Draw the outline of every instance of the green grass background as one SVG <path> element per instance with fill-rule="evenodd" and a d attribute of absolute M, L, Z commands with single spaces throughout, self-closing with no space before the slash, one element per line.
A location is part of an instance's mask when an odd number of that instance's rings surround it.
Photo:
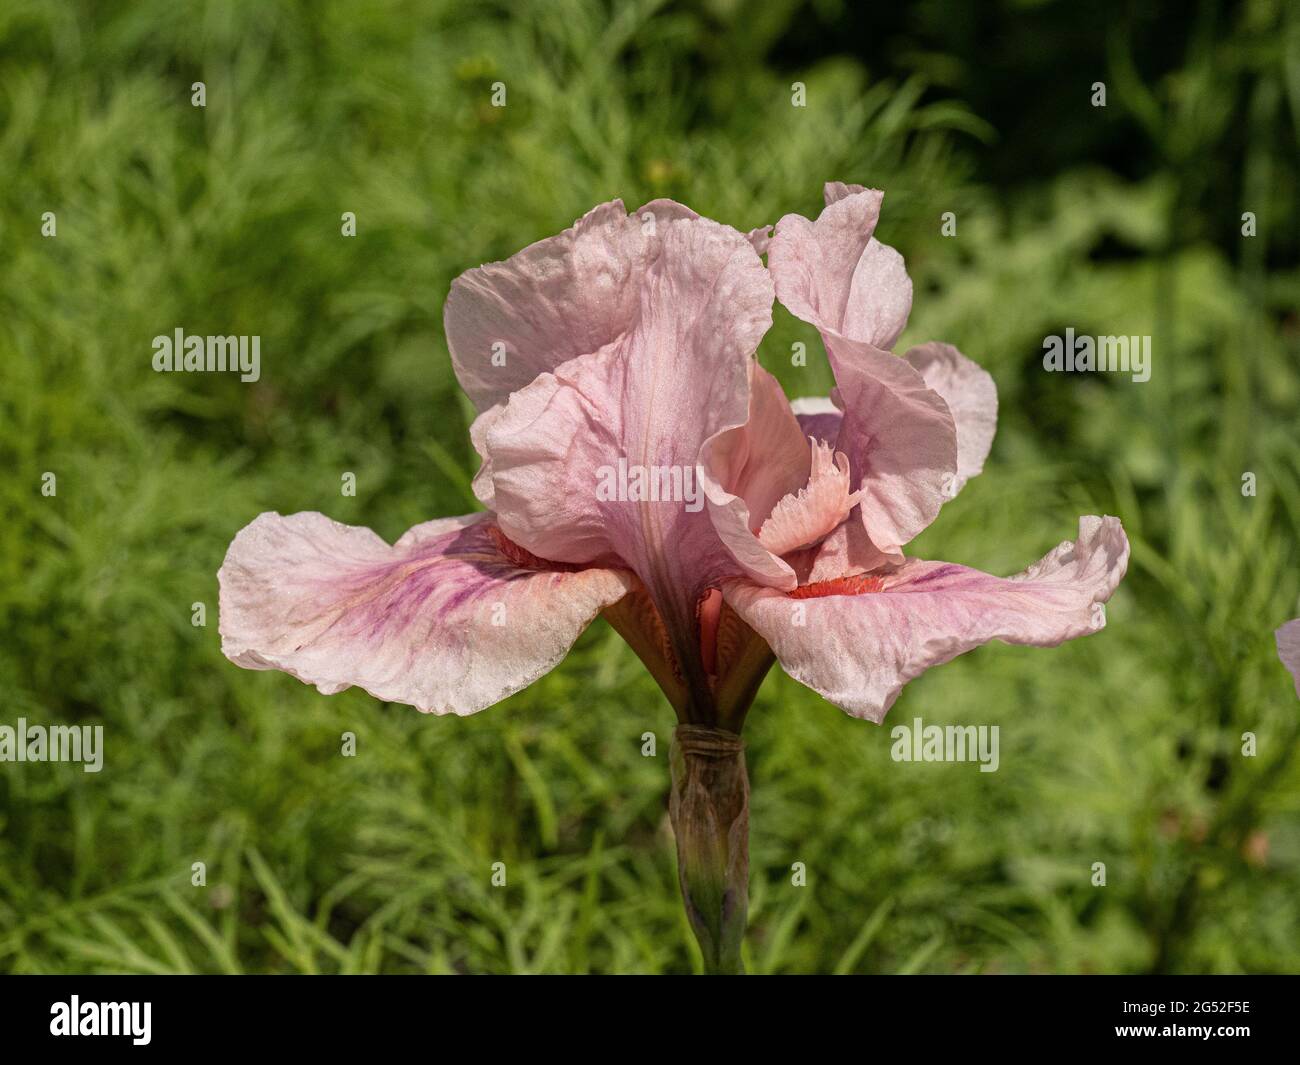
<path fill-rule="evenodd" d="M 0 765 L 0 969 L 22 972 L 690 972 L 699 960 L 679 902 L 666 804 L 671 709 L 603 620 L 544 681 L 476 717 L 433 719 L 354 691 L 328 698 L 282 674 L 241 671 L 219 655 L 215 575 L 232 535 L 262 510 L 318 510 L 394 538 L 415 522 L 473 509 L 469 411 L 449 369 L 440 309 L 453 276 L 559 230 L 598 201 L 672 196 L 741 230 L 819 208 L 822 181 L 839 178 L 886 189 L 881 236 L 906 254 L 917 297 L 904 342 L 953 341 L 997 378 L 1002 418 L 989 465 L 914 546 L 917 553 L 1011 574 L 1073 534 L 1079 513 L 1119 514 L 1134 550 L 1104 632 L 1051 651 L 988 645 L 910 684 L 883 729 L 849 718 L 776 670 L 763 685 L 747 729 L 752 787 L 751 972 L 1220 972 L 1300 970 L 1300 792 L 1296 699 L 1270 633 L 1300 610 L 1300 343 L 1297 203 L 1300 17 L 1281 0 L 1140 10 L 1054 3 L 921 4 L 874 14 L 833 3 L 207 3 L 7 1 L 0 20 L 0 720 L 104 725 L 105 769 L 95 776 L 71 765 Z M 151 337 L 174 329 L 262 336 L 262 381 L 151 372 Z M 1001 726 L 1001 769 L 892 763 L 888 726 L 913 719 Z M 1041 339 L 1070 325 L 1080 333 L 1152 335 L 1152 380 L 1044 374 Z M 831 379 L 815 334 L 781 310 L 760 354 L 793 395 L 825 394 Z M 940 236 L 941 212 L 956 212 L 958 236 Z M 57 238 L 40 236 L 42 212 L 57 213 Z M 1107 108 L 1088 103 L 1096 80 L 1108 83 Z M 342 732 L 357 734 L 357 757 L 340 757 Z M 1242 732 L 1258 736 L 1258 757 L 1241 757 Z M 791 107 L 792 82 L 806 83 L 808 107 Z M 495 81 L 507 84 L 507 107 L 488 106 Z M 809 366 L 789 365 L 797 341 L 808 343 Z M 207 108 L 189 104 L 196 80 L 207 83 Z M 1245 210 L 1256 212 L 1258 236 L 1240 236 Z M 44 471 L 58 475 L 57 497 L 40 495 Z M 343 472 L 357 474 L 356 498 L 340 496 Z M 207 863 L 207 887 L 190 885 L 194 861 Z M 358 236 L 340 236 L 340 213 L 351 210 Z M 658 736 L 658 757 L 640 755 L 645 731 Z"/>

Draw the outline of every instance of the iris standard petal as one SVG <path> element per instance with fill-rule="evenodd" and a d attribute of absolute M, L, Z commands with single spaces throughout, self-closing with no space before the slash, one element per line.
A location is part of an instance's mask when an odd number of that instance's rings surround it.
<path fill-rule="evenodd" d="M 795 315 L 823 330 L 889 350 L 904 328 L 911 308 L 912 288 L 901 254 L 876 240 L 873 235 L 884 194 L 876 190 L 830 182 L 826 188 L 827 205 L 815 222 L 794 213 L 780 219 L 767 250 L 778 299 Z"/>
<path fill-rule="evenodd" d="M 849 457 L 852 489 L 866 492 L 860 511 L 861 521 L 873 544 L 889 558 L 902 562 L 901 547 L 929 525 L 959 480 L 956 425 L 945 401 L 910 363 L 886 351 L 906 324 L 912 288 L 900 256 L 872 238 L 883 195 L 877 191 L 833 182 L 826 187 L 827 206 L 815 222 L 794 214 L 780 219 L 767 253 L 777 297 L 792 313 L 819 329 L 837 381 L 836 404 L 843 412 L 835 448 Z"/>
<path fill-rule="evenodd" d="M 904 360 L 861 342 L 840 340 L 840 349 L 851 354 L 837 370 L 838 394 L 844 410 L 835 448 L 847 455 L 853 477 L 851 487 L 864 493 L 859 510 L 863 526 L 875 547 L 895 561 L 902 561 L 901 547 L 929 526 L 951 494 L 958 475 L 958 439 L 951 413 L 941 396 L 927 386 L 919 373 Z"/>
<path fill-rule="evenodd" d="M 713 437 L 744 424 L 748 416 L 751 357 L 771 322 L 772 286 L 758 256 L 742 233 L 704 219 L 678 218 L 656 225 L 661 250 L 644 275 L 635 327 L 623 341 L 603 351 L 571 360 L 511 396 L 502 415 L 486 430 L 485 445 L 491 461 L 495 503 L 502 529 L 509 537 L 539 556 L 569 562 L 618 559 L 639 575 L 677 642 L 693 627 L 699 596 L 737 568 L 717 537 L 705 508 L 699 473 L 702 447 Z"/>
<path fill-rule="evenodd" d="M 910 348 L 903 358 L 920 373 L 927 386 L 943 398 L 954 420 L 957 438 L 957 477 L 949 494 L 954 497 L 970 478 L 981 473 L 996 434 L 998 409 L 997 388 L 991 375 L 951 345 L 937 342 L 930 342 Z"/>
<path fill-rule="evenodd" d="M 495 406 L 542 374 L 579 355 L 593 353 L 626 336 L 636 323 L 643 274 L 654 248 L 653 236 L 636 216 L 629 216 L 620 200 L 595 207 L 564 232 L 531 245 L 504 261 L 486 264 L 460 275 L 452 284 L 444 309 L 445 331 L 457 379 L 480 412 Z"/>

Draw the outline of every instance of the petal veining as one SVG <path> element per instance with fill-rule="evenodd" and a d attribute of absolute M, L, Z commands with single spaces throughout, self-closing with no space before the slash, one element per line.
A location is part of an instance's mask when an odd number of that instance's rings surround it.
<path fill-rule="evenodd" d="M 488 513 L 443 519 L 413 527 L 391 547 L 369 529 L 340 524 L 317 512 L 288 515 L 263 513 L 235 537 L 219 573 L 221 650 L 236 664 L 252 669 L 280 669 L 330 695 L 355 685 L 382 699 L 407 703 L 425 712 L 471 714 L 521 689 L 557 665 L 596 613 L 620 600 L 632 586 L 631 574 L 604 569 L 546 570 L 540 560 L 509 550 Z"/>

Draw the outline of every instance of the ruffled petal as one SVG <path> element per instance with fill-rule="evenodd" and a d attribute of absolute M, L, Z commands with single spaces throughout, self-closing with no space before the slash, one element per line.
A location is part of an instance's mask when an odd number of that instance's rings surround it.
<path fill-rule="evenodd" d="M 955 496 L 970 478 L 981 473 L 996 433 L 998 408 L 997 387 L 990 374 L 949 344 L 930 342 L 910 348 L 903 358 L 921 374 L 927 386 L 943 398 L 954 418 L 957 440 L 957 478 L 949 495 Z"/>
<path fill-rule="evenodd" d="M 901 563 L 901 547 L 931 523 L 958 481 L 956 426 L 944 400 L 909 363 L 887 352 L 905 325 L 911 302 L 911 286 L 900 255 L 873 239 L 882 199 L 881 192 L 835 182 L 825 186 L 827 206 L 815 222 L 793 214 L 780 219 L 767 254 L 777 297 L 795 315 L 815 326 L 821 334 L 837 381 L 836 404 L 843 412 L 835 447 L 849 458 L 853 488 L 867 491 L 859 512 L 869 538 L 884 555 Z"/>
<path fill-rule="evenodd" d="M 679 220 L 694 220 L 702 217 L 688 206 L 667 198 L 658 198 L 648 202 L 633 212 L 634 217 L 645 227 L 656 228 L 659 224 Z M 650 226 L 650 219 L 653 219 L 653 226 Z"/>
<path fill-rule="evenodd" d="M 765 255 L 770 244 L 772 225 L 768 224 L 749 231 L 746 237 L 759 255 Z"/>
<path fill-rule="evenodd" d="M 330 695 L 356 685 L 381 699 L 409 704 L 425 712 L 471 714 L 520 690 L 556 666 L 596 614 L 620 600 L 632 586 L 631 574 L 603 569 L 553 570 L 502 538 L 489 514 L 443 519 L 413 527 L 391 547 L 369 529 L 344 525 L 316 512 L 289 515 L 263 513 L 235 537 L 219 573 L 221 650 L 232 662 L 249 669 L 280 669 Z"/>
<path fill-rule="evenodd" d="M 469 431 L 472 444 L 481 459 L 480 468 L 473 478 L 472 489 L 477 499 L 489 510 L 495 510 L 491 459 L 488 453 L 486 441 L 488 431 L 505 410 L 505 404 L 499 404 L 480 413 L 471 424 Z"/>
<path fill-rule="evenodd" d="M 1300 696 L 1300 618 L 1286 623 L 1277 630 L 1275 635 L 1279 656 L 1283 664 L 1291 673 L 1294 678 L 1297 696 Z"/>
<path fill-rule="evenodd" d="M 808 444 L 778 381 L 769 373 L 751 361 L 749 415 L 744 425 L 720 433 L 706 443 L 701 456 L 701 467 L 712 520 L 718 536 L 750 578 L 771 587 L 792 588 L 797 583 L 793 572 L 771 549 L 759 541 L 758 530 L 780 500 L 808 483 L 810 464 Z"/>
<path fill-rule="evenodd" d="M 820 585 L 803 586 L 793 595 L 734 581 L 723 588 L 727 603 L 769 643 L 786 672 L 853 716 L 880 722 L 908 680 L 994 638 L 1012 644 L 1051 646 L 1104 627 L 1104 604 L 1126 571 L 1129 547 L 1118 518 L 1087 516 L 1080 520 L 1078 540 L 1065 542 L 1025 572 L 1004 580 L 955 564 L 910 560 L 896 571 L 842 578 Z"/>
<path fill-rule="evenodd" d="M 629 215 L 617 199 L 594 208 L 564 232 L 531 245 L 503 262 L 490 263 L 461 274 L 452 284 L 444 309 L 444 325 L 454 368 L 461 385 L 480 412 L 489 409 L 545 372 L 579 355 L 596 352 L 626 336 L 636 323 L 642 282 L 647 263 L 654 253 L 655 241 L 637 217 Z"/>
<path fill-rule="evenodd" d="M 687 206 L 667 198 L 660 198 L 648 202 L 634 213 L 643 223 L 648 215 L 652 215 L 657 223 L 677 219 L 696 219 L 703 217 Z M 745 237 L 759 256 L 766 254 L 772 228 L 770 224 L 750 230 Z"/>
<path fill-rule="evenodd" d="M 795 550 L 818 543 L 844 521 L 860 497 L 860 493 L 850 493 L 848 461 L 843 454 L 835 452 L 829 444 L 813 439 L 811 443 L 811 469 L 806 486 L 780 500 L 763 523 L 759 533 L 760 543 L 775 555 L 783 555 Z"/>
<path fill-rule="evenodd" d="M 835 447 L 849 458 L 854 488 L 864 493 L 859 511 L 864 529 L 877 548 L 891 559 L 902 562 L 901 547 L 930 525 L 951 493 L 957 477 L 958 447 L 954 420 L 945 402 L 905 360 L 864 344 L 841 340 L 841 349 L 853 353 L 837 370 L 838 392 L 844 411 Z"/>
<path fill-rule="evenodd" d="M 795 315 L 822 330 L 889 350 L 906 325 L 912 298 L 912 286 L 900 254 L 873 238 L 883 197 L 880 191 L 830 182 L 826 188 L 827 205 L 815 222 L 791 213 L 780 220 L 768 247 L 768 261 L 779 300 Z"/>
<path fill-rule="evenodd" d="M 539 556 L 569 562 L 618 559 L 639 575 L 675 638 L 694 626 L 696 603 L 703 592 L 737 569 L 705 513 L 699 471 L 702 450 L 709 439 L 747 422 L 751 357 L 771 321 L 772 284 L 750 244 L 736 231 L 704 219 L 679 218 L 656 224 L 662 251 L 645 274 L 635 328 L 623 342 L 603 352 L 574 359 L 511 396 L 505 410 L 486 432 L 497 512 L 505 534 Z"/>

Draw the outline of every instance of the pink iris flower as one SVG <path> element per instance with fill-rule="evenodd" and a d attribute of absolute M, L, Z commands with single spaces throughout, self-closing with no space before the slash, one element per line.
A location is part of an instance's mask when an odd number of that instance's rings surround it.
<path fill-rule="evenodd" d="M 329 694 L 357 684 L 376 697 L 435 713 L 472 714 L 525 687 L 557 665 L 586 626 L 602 611 L 645 663 L 677 712 L 686 767 L 673 789 L 681 862 L 713 870 L 725 919 L 700 933 L 706 955 L 733 949 L 736 913 L 743 925 L 743 846 L 722 838 L 682 851 L 694 791 L 701 820 L 740 822 L 748 803 L 708 797 L 721 786 L 706 765 L 740 757 L 733 739 L 774 655 L 789 674 L 853 716 L 880 722 L 909 679 L 989 640 L 1049 647 L 1102 627 L 1105 604 L 1125 572 L 1129 545 L 1116 517 L 1082 517 L 1077 534 L 1018 575 L 1001 579 L 958 564 L 909 558 L 903 549 L 985 463 L 996 429 L 997 399 L 993 378 L 949 344 L 929 343 L 892 354 L 909 314 L 913 288 L 899 253 L 874 238 L 882 193 L 833 182 L 815 222 L 794 214 L 746 235 L 663 199 L 629 214 L 618 200 L 598 206 L 564 232 L 457 278 L 445 304 L 445 329 L 457 378 L 479 412 L 470 433 L 483 464 L 473 484 L 485 511 L 418 524 L 391 546 L 369 529 L 342 525 L 319 513 L 262 514 L 235 537 L 219 574 L 222 651 L 241 667 L 283 670 Z M 774 297 L 822 336 L 837 385 L 829 397 L 791 402 L 754 355 L 771 322 Z M 688 780 L 699 763 L 701 788 Z"/>
<path fill-rule="evenodd" d="M 1284 624 L 1276 631 L 1275 636 L 1279 657 L 1294 679 L 1297 695 L 1300 696 L 1300 619 L 1295 619 Z"/>
<path fill-rule="evenodd" d="M 487 511 L 419 524 L 390 546 L 368 529 L 346 526 L 317 513 L 263 514 L 237 535 L 220 570 L 220 625 L 225 655 L 248 669 L 280 669 L 331 694 L 353 685 L 427 712 L 470 714 L 499 701 L 553 669 L 596 614 L 608 610 L 688 720 L 708 723 L 724 708 L 728 676 L 757 637 L 769 646 L 787 672 L 854 716 L 880 721 L 908 679 L 990 639 L 1047 647 L 1100 628 L 1104 604 L 1125 572 L 1129 546 L 1117 518 L 1083 517 L 1078 534 L 1022 573 L 1004 580 L 955 564 L 906 558 L 902 548 L 933 521 L 945 501 L 982 469 L 996 429 L 997 392 L 990 376 L 948 344 L 925 343 L 898 357 L 889 352 L 910 313 L 911 285 L 900 254 L 873 238 L 882 193 L 834 182 L 817 221 L 787 214 L 770 240 L 759 230 L 747 237 L 667 200 L 629 214 L 617 200 L 597 207 L 563 233 L 457 278 L 445 305 L 446 332 L 457 376 L 480 413 L 470 432 L 484 462 L 474 484 Z M 838 385 L 830 398 L 790 402 L 753 356 L 770 324 L 773 294 L 791 311 L 820 330 Z M 599 471 L 619 466 L 644 470 L 642 499 L 601 499 Z M 702 507 L 652 488 L 694 479 L 703 491 Z"/>

